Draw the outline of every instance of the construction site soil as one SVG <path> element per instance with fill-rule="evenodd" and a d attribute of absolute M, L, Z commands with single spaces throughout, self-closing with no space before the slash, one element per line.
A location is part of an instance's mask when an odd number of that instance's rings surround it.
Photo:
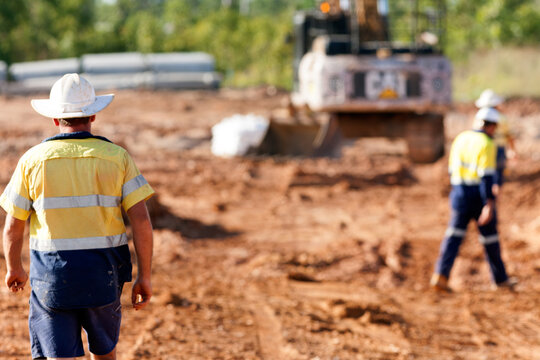
<path fill-rule="evenodd" d="M 287 94 L 264 88 L 241 90 L 224 89 L 214 92 L 156 92 L 118 91 L 110 107 L 98 115 L 92 131 L 126 147 L 157 194 L 149 204 L 154 226 L 153 299 L 146 309 L 134 312 L 130 305 L 130 286 L 125 286 L 122 298 L 124 312 L 117 359 L 263 359 L 267 360 L 424 359 L 540 359 L 540 102 L 529 99 L 511 99 L 502 107 L 517 137 L 518 158 L 509 164 L 507 182 L 498 201 L 501 242 L 508 273 L 520 279 L 515 290 L 492 290 L 488 269 L 474 224 L 470 228 L 449 281 L 454 293 L 438 293 L 429 288 L 429 280 L 449 218 L 447 158 L 425 165 L 412 164 L 406 159 L 404 142 L 379 139 L 366 139 L 348 143 L 339 159 L 252 156 L 222 159 L 211 154 L 211 127 L 225 117 L 238 113 L 266 115 L 284 105 Z M 26 150 L 57 131 L 51 121 L 37 115 L 30 106 L 30 97 L 1 97 L 0 102 L 0 191 L 6 186 L 19 158 Z M 21 293 L 11 294 L 4 285 L 0 291 L 0 359 L 29 359 L 30 353 L 27 325 L 29 286 Z M 447 144 L 462 130 L 468 128 L 475 110 L 472 104 L 457 104 L 445 121 Z M 28 270 L 28 245 L 26 240 L 23 256 Z M 5 277 L 5 261 L 1 260 L 0 278 Z"/>

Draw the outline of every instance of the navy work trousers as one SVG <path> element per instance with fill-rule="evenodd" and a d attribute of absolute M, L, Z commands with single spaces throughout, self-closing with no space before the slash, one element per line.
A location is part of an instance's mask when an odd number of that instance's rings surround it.
<path fill-rule="evenodd" d="M 504 174 L 506 166 L 507 159 L 506 154 L 506 150 L 504 146 L 499 146 L 497 149 L 496 166 L 496 170 L 495 183 L 499 185 L 500 186 L 502 186 L 504 181 Z"/>
<path fill-rule="evenodd" d="M 459 251 L 459 248 L 466 233 L 467 226 L 471 220 L 477 220 L 481 213 L 483 205 L 476 202 L 471 203 L 464 201 L 463 203 L 468 204 L 466 209 L 452 209 L 452 213 L 450 221 L 440 248 L 440 252 L 439 257 L 436 263 L 435 272 L 449 278 L 450 273 Z M 497 216 L 495 214 L 492 220 L 487 224 L 482 226 L 478 226 L 480 242 L 483 244 L 487 261 L 488 261 L 493 281 L 498 284 L 506 281 L 508 277 L 502 260 L 498 233 L 497 230 Z"/>

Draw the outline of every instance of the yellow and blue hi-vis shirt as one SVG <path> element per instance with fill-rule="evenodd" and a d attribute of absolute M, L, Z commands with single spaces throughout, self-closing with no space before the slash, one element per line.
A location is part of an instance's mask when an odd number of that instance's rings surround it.
<path fill-rule="evenodd" d="M 508 140 L 512 135 L 512 131 L 511 133 L 510 128 L 508 120 L 505 115 L 501 115 L 498 122 L 497 128 L 495 132 L 493 139 L 497 147 L 504 147 L 508 146 Z"/>
<path fill-rule="evenodd" d="M 492 190 L 493 181 L 496 170 L 496 146 L 492 138 L 482 131 L 469 130 L 463 132 L 457 136 L 452 145 L 449 157 L 449 166 L 450 180 L 453 188 L 450 197 L 453 208 L 457 210 L 465 209 L 467 202 L 479 201 L 485 204 L 488 199 L 493 199 L 494 197 Z"/>
<path fill-rule="evenodd" d="M 122 208 L 126 211 L 135 204 L 150 197 L 154 192 L 137 168 L 127 151 L 103 138 L 84 132 L 57 135 L 28 150 L 21 158 L 9 183 L 0 198 L 0 206 L 17 219 L 25 220 L 30 216 L 30 278 L 32 289 L 42 303 L 51 308 L 80 308 L 106 305 L 116 300 L 119 289 L 124 282 L 131 281 L 131 262 L 126 231 L 122 216 Z"/>

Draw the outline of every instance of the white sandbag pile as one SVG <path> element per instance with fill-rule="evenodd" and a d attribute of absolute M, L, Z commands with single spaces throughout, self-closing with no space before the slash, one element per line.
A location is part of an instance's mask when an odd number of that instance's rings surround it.
<path fill-rule="evenodd" d="M 258 147 L 261 143 L 267 131 L 270 122 L 264 117 L 251 114 L 245 115 L 237 114 L 222 120 L 217 124 L 212 127 L 212 137 L 211 150 L 214 155 L 224 157 L 242 156 L 247 154 L 250 149 Z"/>

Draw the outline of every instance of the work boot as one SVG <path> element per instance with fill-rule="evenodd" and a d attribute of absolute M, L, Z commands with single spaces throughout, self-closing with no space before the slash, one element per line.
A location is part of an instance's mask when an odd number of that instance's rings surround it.
<path fill-rule="evenodd" d="M 495 290 L 502 289 L 506 289 L 513 290 L 514 288 L 518 283 L 518 279 L 515 277 L 510 277 L 506 280 L 500 283 L 493 284 L 493 289 Z"/>
<path fill-rule="evenodd" d="M 451 290 L 448 285 L 448 278 L 445 276 L 440 274 L 434 273 L 431 278 L 430 283 L 431 287 L 436 290 L 438 291 L 447 292 L 451 292 Z"/>

